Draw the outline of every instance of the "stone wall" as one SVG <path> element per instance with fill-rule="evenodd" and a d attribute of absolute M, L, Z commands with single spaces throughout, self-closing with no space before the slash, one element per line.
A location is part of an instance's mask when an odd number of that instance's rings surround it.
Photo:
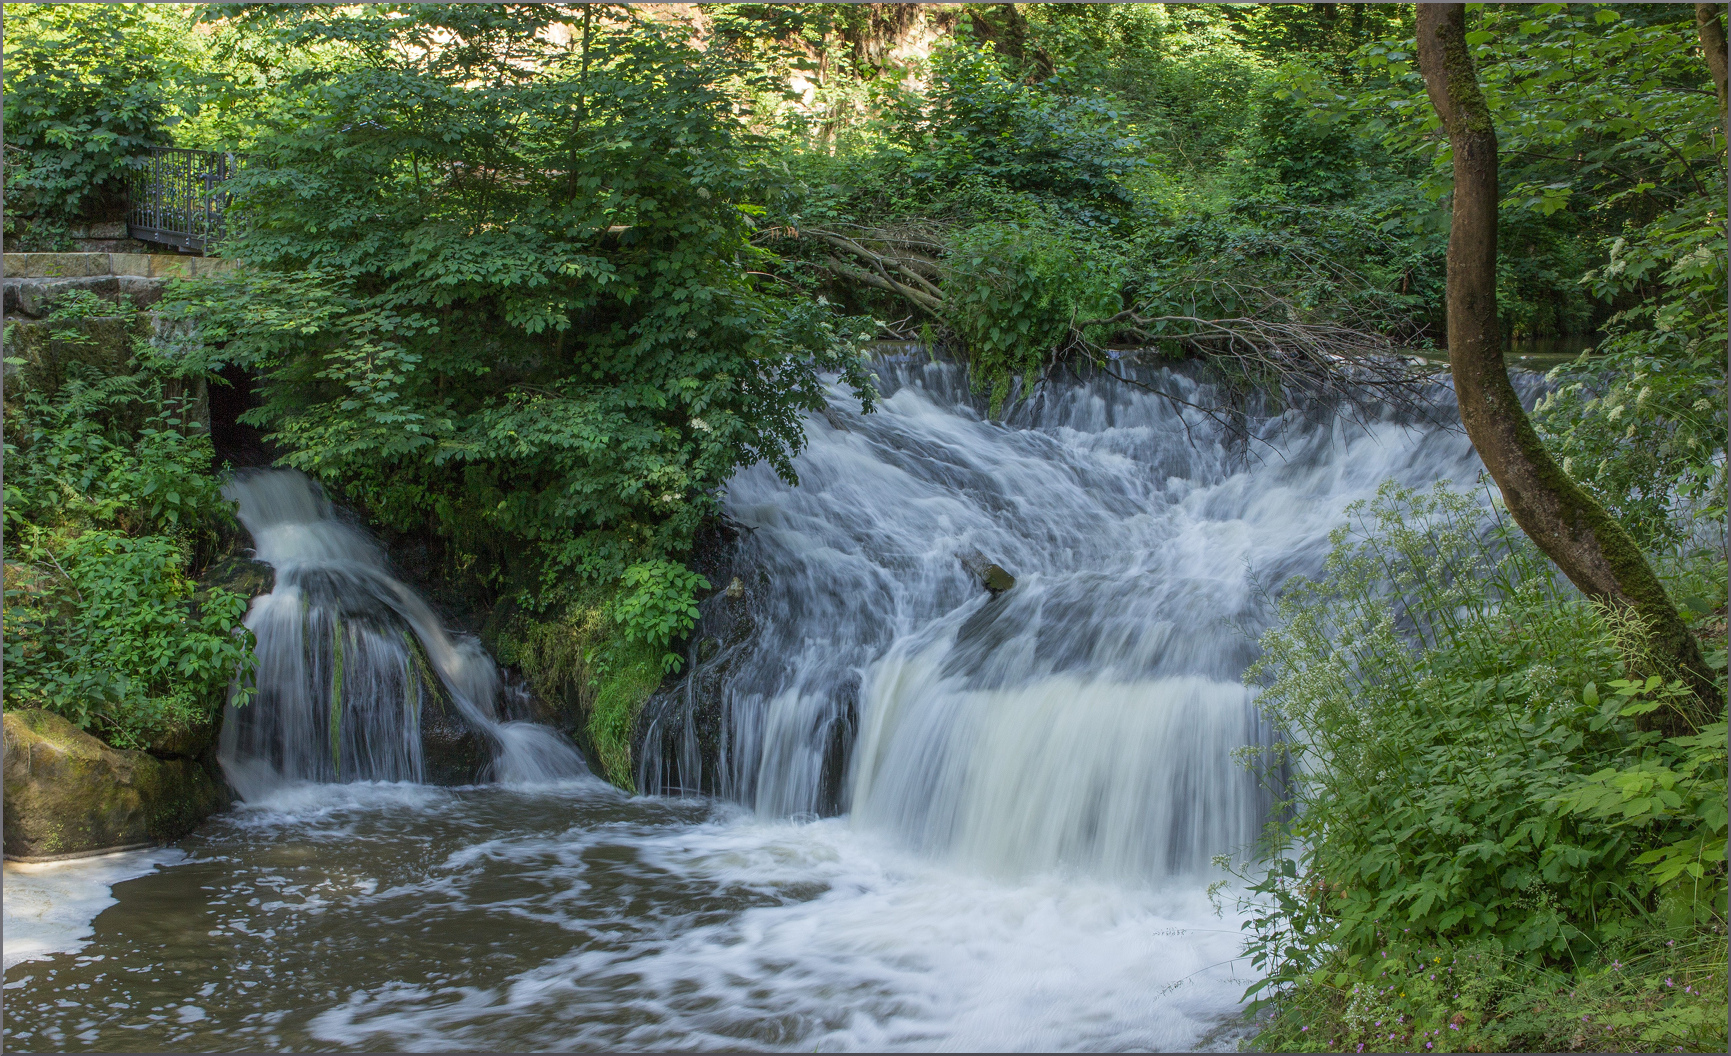
<path fill-rule="evenodd" d="M 72 362 L 87 363 L 106 373 L 120 372 L 131 358 L 134 341 L 164 338 L 163 323 L 153 311 L 171 279 L 223 274 L 235 270 L 234 261 L 169 254 L 123 253 L 9 253 L 4 256 L 3 303 L 6 320 L 5 355 L 20 362 L 5 366 L 9 400 L 31 388 L 53 390 L 59 386 Z M 55 305 L 72 292 L 86 292 L 114 305 L 116 313 L 69 320 L 48 321 Z M 169 396 L 186 399 L 185 417 L 190 427 L 209 428 L 208 391 L 203 380 L 186 383 L 186 391 L 170 391 Z"/>

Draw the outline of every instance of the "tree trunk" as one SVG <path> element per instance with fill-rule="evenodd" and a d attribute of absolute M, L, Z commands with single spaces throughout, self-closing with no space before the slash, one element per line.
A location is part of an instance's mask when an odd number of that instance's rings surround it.
<path fill-rule="evenodd" d="M 1698 34 L 1706 62 L 1711 72 L 1723 117 L 1727 106 L 1727 39 L 1720 18 L 1722 5 L 1699 3 L 1695 5 Z"/>
<path fill-rule="evenodd" d="M 1540 441 L 1510 381 L 1502 353 L 1496 293 L 1498 177 L 1498 141 L 1466 42 L 1464 4 L 1421 3 L 1417 5 L 1418 60 L 1429 96 L 1446 129 L 1452 151 L 1454 180 L 1451 228 L 1447 254 L 1446 311 L 1450 367 L 1463 426 L 1518 525 L 1586 596 L 1638 616 L 1648 629 L 1653 655 L 1691 688 L 1696 698 L 1689 718 L 1698 725 L 1723 706 L 1723 698 L 1697 644 L 1659 580 L 1626 530 L 1556 464 Z M 1647 724 L 1670 734 L 1686 732 L 1690 723 L 1671 708 L 1662 708 L 1645 717 Z"/>

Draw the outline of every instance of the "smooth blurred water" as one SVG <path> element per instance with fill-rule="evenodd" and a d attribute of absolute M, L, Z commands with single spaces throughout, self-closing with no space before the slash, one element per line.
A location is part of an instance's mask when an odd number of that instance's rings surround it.
<path fill-rule="evenodd" d="M 1226 402 L 1185 373 L 1144 369 L 1139 378 L 1177 400 L 1107 379 L 1058 385 L 1013 409 L 1007 424 L 988 420 L 955 364 L 881 362 L 882 408 L 862 417 L 837 393 L 828 414 L 813 417 L 796 487 L 758 466 L 731 482 L 726 509 L 743 530 L 739 564 L 745 601 L 722 594 L 706 602 L 705 627 L 744 604 L 754 631 L 741 642 L 691 651 L 694 683 L 716 668 L 725 719 L 713 750 L 694 744 L 693 700 L 674 696 L 656 718 L 662 750 L 645 759 L 640 786 L 660 790 L 708 788 L 768 816 L 840 812 L 911 847 L 1004 876 L 1066 870 L 1131 882 L 1207 869 L 1212 856 L 1245 851 L 1260 831 L 1269 796 L 1229 753 L 1266 737 L 1241 677 L 1267 609 L 1263 596 L 1295 572 L 1317 572 L 1345 507 L 1392 477 L 1414 484 L 1473 477 L 1478 464 L 1462 434 L 1386 420 L 1364 429 L 1312 408 L 1261 423 L 1260 439 L 1245 443 L 1195 408 Z M 1015 588 L 991 598 L 960 560 L 974 549 L 1016 576 Z"/>
<path fill-rule="evenodd" d="M 315 484 L 294 469 L 242 473 L 223 487 L 253 541 L 256 557 L 276 570 L 273 592 L 253 601 L 245 622 L 256 638 L 256 695 L 248 704 L 225 711 L 220 756 L 225 775 L 245 799 L 253 799 L 286 781 L 425 780 L 421 724 L 430 709 L 449 699 L 459 720 L 485 739 L 495 774 L 506 780 L 543 781 L 582 774 L 585 768 L 577 752 L 551 729 L 528 723 L 501 722 L 497 706 L 503 687 L 498 667 L 474 637 L 450 635 L 423 599 L 392 575 L 380 547 L 358 527 L 338 517 Z"/>
<path fill-rule="evenodd" d="M 1390 421 L 1360 430 L 1313 409 L 1264 424 L 1267 446 L 1237 444 L 1204 416 L 1117 383 L 1059 385 L 1003 423 L 988 421 L 953 366 L 882 363 L 883 407 L 862 418 L 841 394 L 810 424 L 797 488 L 758 467 L 731 483 L 726 509 L 740 526 L 740 589 L 710 598 L 692 653 L 696 685 L 716 690 L 703 709 L 679 693 L 658 702 L 641 782 L 650 789 L 712 788 L 721 798 L 627 797 L 590 777 L 444 790 L 402 783 L 275 783 L 181 844 L 187 859 L 118 886 L 84 950 L 7 971 L 7 1044 L 24 1049 L 360 1049 L 1184 1050 L 1232 1020 L 1251 975 L 1238 955 L 1240 919 L 1207 903 L 1212 856 L 1246 851 L 1267 804 L 1229 752 L 1265 735 L 1239 677 L 1266 611 L 1260 593 L 1320 564 L 1343 508 L 1392 476 L 1418 485 L 1478 471 L 1462 436 Z M 989 597 L 957 557 L 971 546 L 1016 575 L 1015 588 Z M 1143 379 L 1197 404 L 1215 397 L 1181 374 L 1145 372 Z"/>
<path fill-rule="evenodd" d="M 842 819 L 802 822 L 756 818 L 739 808 L 697 800 L 631 799 L 593 782 L 531 790 L 367 784 L 299 786 L 220 818 L 183 844 L 186 862 L 116 887 L 119 903 L 97 918 L 94 938 L 79 955 L 28 963 L 7 972 L 7 1046 L 35 1050 L 587 1050 L 1182 1049 L 1219 1023 L 1249 980 L 1233 973 L 1238 921 L 1211 916 L 1199 890 L 1132 887 L 1075 877 L 1003 882 L 912 854 Z"/>

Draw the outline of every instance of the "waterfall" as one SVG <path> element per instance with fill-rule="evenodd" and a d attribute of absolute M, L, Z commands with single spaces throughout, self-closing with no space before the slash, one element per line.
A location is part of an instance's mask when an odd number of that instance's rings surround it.
<path fill-rule="evenodd" d="M 581 758 L 554 731 L 534 723 L 501 721 L 497 706 L 504 689 L 497 666 L 474 637 L 450 635 L 424 600 L 390 574 L 382 549 L 360 529 L 338 518 L 315 484 L 292 469 L 239 474 L 223 488 L 253 540 L 256 557 L 276 570 L 274 590 L 254 600 L 244 624 L 256 635 L 256 693 L 248 704 L 226 709 L 219 757 L 229 779 L 245 797 L 283 781 L 423 781 L 429 777 L 428 724 L 438 725 L 444 741 L 480 761 L 469 773 L 508 782 L 541 782 L 583 774 Z"/>
<path fill-rule="evenodd" d="M 1345 506 L 1392 476 L 1412 484 L 1473 479 L 1479 465 L 1463 435 L 1389 417 L 1365 427 L 1299 408 L 1265 422 L 1248 446 L 1201 411 L 1112 379 L 1053 384 L 998 423 L 987 418 L 957 364 L 879 362 L 880 409 L 866 416 L 838 389 L 825 412 L 810 417 L 797 487 L 756 466 L 730 482 L 725 511 L 740 527 L 728 589 L 705 601 L 682 690 L 652 703 L 639 785 L 646 791 L 708 790 L 772 815 L 852 813 L 854 824 L 893 833 L 906 844 L 1002 873 L 1070 869 L 1131 878 L 1200 870 L 1217 854 L 1248 850 L 1268 810 L 1267 794 L 1231 753 L 1268 737 L 1241 678 L 1266 615 L 1265 595 L 1293 573 L 1318 573 Z M 1210 386 L 1178 370 L 1143 370 L 1140 380 L 1195 406 L 1222 403 Z M 972 550 L 1010 571 L 1016 585 L 991 596 L 961 560 Z"/>

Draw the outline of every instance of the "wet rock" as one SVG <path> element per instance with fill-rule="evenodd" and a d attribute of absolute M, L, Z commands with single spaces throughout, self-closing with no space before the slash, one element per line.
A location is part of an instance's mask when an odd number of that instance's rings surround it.
<path fill-rule="evenodd" d="M 420 733 L 425 783 L 442 786 L 456 786 L 480 783 L 486 779 L 494 754 L 490 739 L 467 721 L 441 693 L 429 693 L 423 700 L 420 717 Z"/>
<path fill-rule="evenodd" d="M 38 708 L 4 713 L 4 851 L 7 858 L 40 860 L 171 841 L 182 837 L 229 802 L 226 792 L 204 767 L 190 758 L 160 759 L 146 752 L 114 749 L 59 716 Z"/>
<path fill-rule="evenodd" d="M 239 555 L 231 555 L 213 562 L 198 581 L 197 589 L 200 596 L 212 589 L 221 589 L 240 594 L 250 599 L 270 593 L 275 586 L 275 569 L 269 564 Z"/>
<path fill-rule="evenodd" d="M 965 568 L 994 596 L 999 595 L 1015 586 L 1015 578 L 998 564 L 992 562 L 976 549 L 968 548 L 958 555 Z"/>

